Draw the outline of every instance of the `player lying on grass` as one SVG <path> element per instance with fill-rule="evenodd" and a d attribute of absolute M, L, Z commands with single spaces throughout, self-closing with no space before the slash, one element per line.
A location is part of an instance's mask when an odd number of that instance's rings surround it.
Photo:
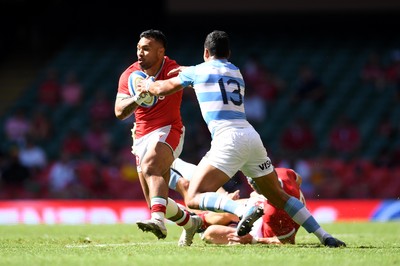
<path fill-rule="evenodd" d="M 254 202 L 258 205 L 262 206 L 264 210 L 263 216 L 254 223 L 251 232 L 243 237 L 236 234 L 236 225 L 239 220 L 237 217 L 231 214 L 226 214 L 225 221 L 221 220 L 216 224 L 215 216 L 220 214 L 211 212 L 199 215 L 203 218 L 203 224 L 206 229 L 201 234 L 202 239 L 207 243 L 220 244 L 253 244 L 257 243 L 268 244 L 294 244 L 296 234 L 300 226 L 283 210 L 277 208 L 270 204 L 264 196 L 258 193 L 253 181 L 249 178 L 249 182 L 255 190 L 248 199 L 240 199 L 249 202 Z M 305 205 L 305 200 L 301 192 L 300 187 L 302 179 L 296 172 L 291 169 L 283 168 L 276 168 L 279 179 L 283 188 L 288 194 L 297 198 Z"/>
<path fill-rule="evenodd" d="M 278 209 L 269 203 L 267 199 L 257 192 L 257 188 L 252 179 L 248 178 L 249 183 L 255 191 L 251 193 L 250 198 L 246 199 L 239 199 L 239 194 L 237 190 L 229 195 L 232 199 L 246 202 L 251 205 L 255 204 L 263 207 L 264 211 L 264 215 L 254 223 L 253 227 L 249 234 L 242 236 L 238 236 L 236 232 L 236 227 L 239 219 L 236 215 L 228 213 L 220 213 L 205 211 L 194 211 L 202 218 L 203 222 L 201 237 L 205 242 L 215 244 L 253 244 L 257 243 L 270 244 L 294 244 L 296 234 L 300 226 L 283 210 Z M 178 158 L 174 161 L 171 170 L 170 188 L 176 190 L 185 198 L 187 188 L 196 166 L 186 162 Z M 276 168 L 280 183 L 284 190 L 289 194 L 299 199 L 305 206 L 305 200 L 300 189 L 302 178 L 294 170 L 285 168 Z"/>

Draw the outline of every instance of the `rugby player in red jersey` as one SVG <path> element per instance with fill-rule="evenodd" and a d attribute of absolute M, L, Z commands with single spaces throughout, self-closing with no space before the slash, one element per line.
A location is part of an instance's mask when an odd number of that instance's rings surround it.
<path fill-rule="evenodd" d="M 115 114 L 118 119 L 123 120 L 133 115 L 135 119 L 134 140 L 132 153 L 136 156 L 136 163 L 140 181 L 145 198 L 151 210 L 151 219 L 137 222 L 138 227 L 142 230 L 152 232 L 160 239 L 164 239 L 167 235 L 167 230 L 164 223 L 164 218 L 171 220 L 184 228 L 186 233 L 179 241 L 179 246 L 186 246 L 191 245 L 194 234 L 201 225 L 201 219 L 197 216 L 190 216 L 188 212 L 181 209 L 174 200 L 168 197 L 168 186 L 170 175 L 170 167 L 175 158 L 178 158 L 182 150 L 185 130 L 182 121 L 180 111 L 183 91 L 167 96 L 159 97 L 157 102 L 154 106 L 148 107 L 141 106 L 137 98 L 131 95 L 128 84 L 128 80 L 131 73 L 138 70 L 142 71 L 148 76 L 152 76 L 156 80 L 163 80 L 171 77 L 166 74 L 179 66 L 176 62 L 165 55 L 167 43 L 165 35 L 160 30 L 146 30 L 140 34 L 140 38 L 137 44 L 137 61 L 130 65 L 120 76 L 115 105 Z"/>
<path fill-rule="evenodd" d="M 255 222 L 249 234 L 242 236 L 236 235 L 236 225 L 239 220 L 235 215 L 227 213 L 222 216 L 219 213 L 205 212 L 201 215 L 204 221 L 204 230 L 201 234 L 203 240 L 208 243 L 219 244 L 253 244 L 257 243 L 268 244 L 294 244 L 296 234 L 300 226 L 283 210 L 277 208 L 270 204 L 266 198 L 255 191 L 251 194 L 250 198 L 239 200 L 255 202 L 264 208 L 264 212 L 263 217 Z M 288 194 L 297 198 L 305 204 L 305 200 L 300 190 L 301 178 L 294 170 L 286 168 L 275 168 L 280 182 L 283 188 Z M 248 180 L 255 190 L 257 189 L 251 179 Z"/>

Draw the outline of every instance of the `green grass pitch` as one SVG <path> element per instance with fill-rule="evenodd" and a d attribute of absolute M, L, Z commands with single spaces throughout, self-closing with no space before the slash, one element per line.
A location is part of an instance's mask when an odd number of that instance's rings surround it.
<path fill-rule="evenodd" d="M 202 242 L 199 236 L 195 237 L 192 247 L 178 247 L 177 242 L 182 229 L 172 224 L 168 224 L 168 237 L 164 240 L 157 240 L 155 236 L 150 233 L 144 233 L 137 229 L 136 225 L 119 224 L 111 225 L 14 225 L 0 226 L 0 265 L 75 265 L 93 265 L 97 266 L 108 265 L 152 265 L 159 266 L 166 265 L 170 266 L 185 265 L 194 266 L 227 265 L 232 266 L 239 265 L 243 266 L 250 265 L 330 265 L 369 266 L 400 265 L 400 222 L 348 222 L 342 223 L 321 224 L 326 230 L 347 243 L 347 248 L 327 248 L 321 245 L 315 236 L 307 233 L 301 228 L 297 236 L 297 245 L 243 245 L 225 246 L 209 245 Z"/>

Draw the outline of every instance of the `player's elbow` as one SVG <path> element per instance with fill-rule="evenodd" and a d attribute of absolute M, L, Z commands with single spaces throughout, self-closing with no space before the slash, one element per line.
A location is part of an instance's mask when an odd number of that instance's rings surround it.
<path fill-rule="evenodd" d="M 123 113 L 117 112 L 115 112 L 115 116 L 120 120 L 124 120 L 126 118 L 121 114 Z"/>
<path fill-rule="evenodd" d="M 123 120 L 126 118 L 120 114 L 116 114 L 116 116 L 119 120 Z"/>
<path fill-rule="evenodd" d="M 114 112 L 116 117 L 120 120 L 123 120 L 127 118 L 128 117 L 124 114 L 123 110 L 117 107 L 116 106 Z"/>

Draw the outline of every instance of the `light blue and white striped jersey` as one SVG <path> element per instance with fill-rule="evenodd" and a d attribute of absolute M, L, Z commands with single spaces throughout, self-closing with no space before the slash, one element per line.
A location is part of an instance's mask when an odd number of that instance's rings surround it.
<path fill-rule="evenodd" d="M 246 119 L 244 104 L 245 84 L 239 68 L 226 60 L 215 59 L 184 69 L 179 75 L 181 83 L 184 87 L 191 86 L 194 88 L 201 110 L 202 115 L 207 125 L 212 137 L 225 130 L 236 128 L 252 127 Z"/>

